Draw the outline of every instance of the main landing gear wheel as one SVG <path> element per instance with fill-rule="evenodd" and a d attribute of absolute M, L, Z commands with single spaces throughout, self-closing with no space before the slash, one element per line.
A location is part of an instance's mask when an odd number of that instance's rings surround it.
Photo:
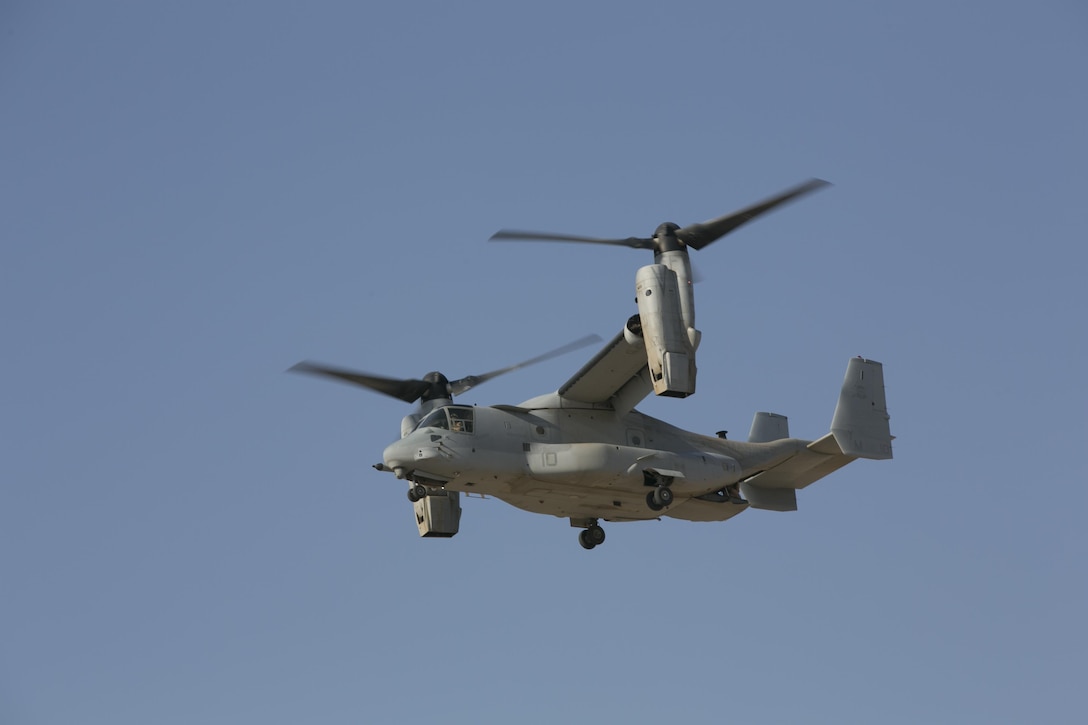
<path fill-rule="evenodd" d="M 603 543 L 606 537 L 604 529 L 599 524 L 593 524 L 588 527 L 579 533 L 579 542 L 584 549 L 590 550 Z"/>
<path fill-rule="evenodd" d="M 420 501 L 427 496 L 427 491 L 426 487 L 420 484 L 416 484 L 409 488 L 407 493 L 408 499 L 413 503 Z"/>
<path fill-rule="evenodd" d="M 647 494 L 646 498 L 647 504 L 651 510 L 658 511 L 662 510 L 673 502 L 673 492 L 667 486 L 659 486 Z"/>

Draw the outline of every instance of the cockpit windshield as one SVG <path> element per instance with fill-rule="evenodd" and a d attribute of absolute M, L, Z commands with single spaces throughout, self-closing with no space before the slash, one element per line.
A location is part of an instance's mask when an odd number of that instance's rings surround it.
<path fill-rule="evenodd" d="M 474 433 L 474 411 L 472 407 L 454 406 L 447 406 L 432 411 L 421 420 L 416 429 L 420 429 L 429 427 L 450 430 L 454 432 Z"/>

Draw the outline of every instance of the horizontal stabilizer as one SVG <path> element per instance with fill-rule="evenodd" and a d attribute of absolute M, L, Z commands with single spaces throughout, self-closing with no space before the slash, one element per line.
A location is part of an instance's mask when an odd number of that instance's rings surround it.
<path fill-rule="evenodd" d="M 818 440 L 810 443 L 768 470 L 759 473 L 746 480 L 745 485 L 765 489 L 801 489 L 855 460 L 854 456 L 844 455 L 830 432 Z"/>

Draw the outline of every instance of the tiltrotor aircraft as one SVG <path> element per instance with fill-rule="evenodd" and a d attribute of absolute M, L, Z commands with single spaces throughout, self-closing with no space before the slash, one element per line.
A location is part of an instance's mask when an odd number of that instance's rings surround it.
<path fill-rule="evenodd" d="M 435 371 L 419 379 L 393 379 L 310 362 L 299 363 L 290 370 L 334 378 L 420 406 L 401 421 L 401 439 L 387 446 L 376 468 L 406 482 L 421 536 L 450 537 L 459 532 L 461 493 L 495 497 L 526 511 L 568 518 L 583 547 L 591 550 L 606 540 L 600 521 L 639 521 L 669 517 L 693 521 L 724 521 L 749 508 L 783 511 L 797 510 L 797 491 L 859 458 L 891 459 L 892 444 L 881 363 L 861 358 L 850 359 L 828 434 L 814 441 L 790 438 L 786 416 L 758 411 L 745 442 L 688 432 L 634 410 L 649 393 L 683 398 L 695 392 L 695 352 L 701 336 L 694 326 L 694 298 L 688 248 L 701 249 L 750 220 L 827 183 L 814 179 L 730 215 L 683 227 L 666 222 L 649 238 L 606 239 L 502 230 L 491 239 L 602 243 L 654 250 L 654 264 L 641 267 L 636 276 L 637 314 L 557 391 L 514 405 L 475 406 L 455 403 L 453 398 L 492 378 L 600 340 L 595 335 L 507 368 L 452 381 Z"/>

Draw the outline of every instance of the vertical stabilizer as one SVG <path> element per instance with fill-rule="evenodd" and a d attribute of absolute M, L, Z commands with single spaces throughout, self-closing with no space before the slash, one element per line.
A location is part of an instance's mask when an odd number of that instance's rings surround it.
<path fill-rule="evenodd" d="M 761 443 L 790 438 L 787 416 L 767 412 L 757 412 L 754 417 L 748 437 L 749 442 Z"/>
<path fill-rule="evenodd" d="M 854 457 L 879 460 L 892 458 L 892 437 L 886 403 L 882 365 L 878 362 L 858 357 L 850 360 L 830 430 L 836 442 L 844 454 Z"/>

